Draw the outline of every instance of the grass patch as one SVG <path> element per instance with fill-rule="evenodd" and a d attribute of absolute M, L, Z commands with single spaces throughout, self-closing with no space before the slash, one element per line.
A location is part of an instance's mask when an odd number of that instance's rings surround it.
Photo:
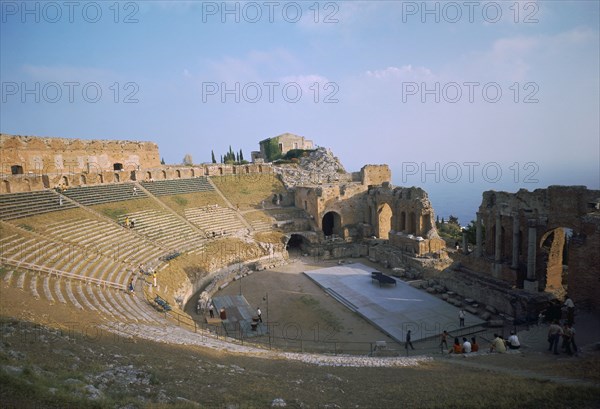
<path fill-rule="evenodd" d="M 212 191 L 213 192 L 201 192 L 184 194 L 173 196 L 160 196 L 159 200 L 176 212 L 182 215 L 185 213 L 185 209 L 192 208 L 197 208 L 217 204 L 225 208 L 227 205 L 220 195 L 216 192 Z"/>
<path fill-rule="evenodd" d="M 180 206 L 185 206 L 188 204 L 188 200 L 184 197 L 180 196 L 174 196 L 172 200 Z"/>
<path fill-rule="evenodd" d="M 28 224 L 22 223 L 17 226 L 25 230 L 33 232 L 34 231 L 35 231 L 34 227 Z"/>
<path fill-rule="evenodd" d="M 300 298 L 300 302 L 314 310 L 318 315 L 333 332 L 339 332 L 344 329 L 343 325 L 337 316 L 330 311 L 320 306 L 319 301 L 313 297 L 309 295 L 302 295 Z"/>
<path fill-rule="evenodd" d="M 116 221 L 118 221 L 120 217 L 125 215 L 127 213 L 127 209 L 121 207 L 119 208 L 106 208 L 102 210 L 102 213 L 106 216 Z"/>
<path fill-rule="evenodd" d="M 251 209 L 260 208 L 262 200 L 269 204 L 274 194 L 285 193 L 285 188 L 277 176 L 273 174 L 251 174 L 247 175 L 234 175 L 211 177 L 211 179 L 215 185 L 222 193 L 234 206 L 238 206 L 242 209 Z"/>

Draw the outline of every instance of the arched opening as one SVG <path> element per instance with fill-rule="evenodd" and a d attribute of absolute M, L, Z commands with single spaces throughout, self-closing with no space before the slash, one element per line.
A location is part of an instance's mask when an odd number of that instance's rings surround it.
<path fill-rule="evenodd" d="M 119 173 L 114 173 L 114 181 L 116 182 L 120 182 L 120 177 Z"/>
<path fill-rule="evenodd" d="M 422 229 L 422 235 L 425 235 L 425 233 L 430 231 L 432 228 L 432 221 L 431 214 L 426 214 L 423 216 Z"/>
<path fill-rule="evenodd" d="M 259 173 L 262 173 L 263 171 L 262 165 L 259 165 L 258 168 Z"/>
<path fill-rule="evenodd" d="M 121 163 L 114 163 L 113 166 L 113 170 L 115 171 L 119 171 L 123 170 L 123 164 Z"/>
<path fill-rule="evenodd" d="M 31 184 L 30 180 L 28 179 L 24 179 L 24 181 L 26 185 L 26 191 L 30 192 L 32 191 Z"/>
<path fill-rule="evenodd" d="M 162 177 L 165 181 L 167 178 L 167 174 L 165 170 L 162 170 Z"/>
<path fill-rule="evenodd" d="M 132 181 L 136 181 L 137 179 L 137 172 L 134 170 L 133 169 L 130 173 L 130 180 Z"/>
<path fill-rule="evenodd" d="M 403 211 L 400 213 L 399 226 L 399 230 L 403 232 L 406 231 L 406 213 L 407 212 Z"/>
<path fill-rule="evenodd" d="M 151 181 L 153 179 L 152 174 L 150 171 L 147 171 L 146 174 L 146 179 L 147 181 Z"/>
<path fill-rule="evenodd" d="M 176 178 L 181 178 L 181 172 L 178 168 L 176 171 Z"/>
<path fill-rule="evenodd" d="M 248 166 L 245 166 L 245 173 L 248 174 L 250 173 L 250 170 Z"/>
<path fill-rule="evenodd" d="M 191 176 L 192 178 L 195 177 L 195 171 L 192 167 L 191 172 Z"/>
<path fill-rule="evenodd" d="M 559 296 L 565 294 L 564 281 L 566 284 L 566 275 L 568 272 L 568 253 L 570 241 L 573 235 L 573 230 L 565 227 L 558 227 L 547 232 L 540 238 L 540 252 L 538 260 L 541 260 L 542 279 L 545 283 L 544 287 L 546 291 L 553 293 Z"/>
<path fill-rule="evenodd" d="M 103 174 L 99 173 L 98 175 L 99 183 L 104 183 L 104 178 Z"/>
<path fill-rule="evenodd" d="M 286 245 L 286 249 L 291 257 L 294 256 L 299 256 L 305 252 L 307 243 L 305 238 L 299 234 L 292 234 Z"/>
<path fill-rule="evenodd" d="M 62 176 L 60 180 L 60 184 L 64 186 L 69 186 L 69 182 L 67 177 L 66 176 Z"/>
<path fill-rule="evenodd" d="M 330 236 L 334 234 L 340 235 L 341 227 L 341 218 L 339 214 L 335 212 L 331 211 L 325 214 L 322 219 L 322 230 L 325 236 Z"/>
<path fill-rule="evenodd" d="M 218 173 L 221 177 L 223 174 L 223 169 L 224 168 L 220 167 L 218 169 Z"/>
<path fill-rule="evenodd" d="M 12 165 L 11 168 L 11 174 L 14 175 L 23 174 L 23 167 L 20 165 Z"/>
<path fill-rule="evenodd" d="M 409 216 L 409 220 L 408 233 L 411 234 L 417 234 L 416 214 L 413 212 L 411 212 Z"/>
<path fill-rule="evenodd" d="M 391 225 L 392 211 L 390 207 L 387 203 L 382 204 L 384 205 L 379 206 L 378 211 L 378 230 L 377 234 L 379 238 L 384 239 L 389 239 L 389 232 L 391 229 Z"/>
<path fill-rule="evenodd" d="M 7 193 L 11 193 L 10 186 L 10 182 L 7 180 L 3 180 L 4 190 Z"/>
<path fill-rule="evenodd" d="M 85 185 L 87 181 L 86 176 L 82 174 L 81 174 L 79 179 L 80 185 Z"/>

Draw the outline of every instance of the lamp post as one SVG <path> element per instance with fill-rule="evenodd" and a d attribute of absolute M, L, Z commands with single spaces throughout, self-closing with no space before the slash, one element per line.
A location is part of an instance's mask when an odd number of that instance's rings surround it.
<path fill-rule="evenodd" d="M 267 292 L 263 298 L 263 301 L 266 301 L 266 307 L 267 305 L 266 312 L 266 317 L 267 331 L 269 343 L 269 348 L 271 348 L 271 340 L 269 324 L 269 301 L 268 294 Z"/>

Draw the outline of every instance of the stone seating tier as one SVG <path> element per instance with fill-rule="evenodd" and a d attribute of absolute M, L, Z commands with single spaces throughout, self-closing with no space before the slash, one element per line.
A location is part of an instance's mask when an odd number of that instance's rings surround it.
<path fill-rule="evenodd" d="M 119 184 L 98 185 L 90 186 L 76 187 L 70 188 L 64 191 L 63 194 L 71 199 L 76 201 L 86 206 L 97 205 L 107 203 L 122 201 L 141 199 L 148 197 L 142 189 L 137 188 L 137 190 L 134 195 L 134 185 L 131 183 L 121 183 Z"/>
<path fill-rule="evenodd" d="M 187 179 L 162 180 L 153 182 L 145 181 L 139 182 L 142 186 L 155 196 L 159 196 L 174 195 L 210 191 L 214 191 L 214 189 L 205 176 L 193 178 Z"/>
<path fill-rule="evenodd" d="M 0 195 L 0 219 L 7 220 L 33 216 L 38 214 L 64 210 L 76 207 L 76 205 L 64 199 L 62 201 L 62 206 L 59 194 L 50 190 L 27 192 L 6 194 Z"/>

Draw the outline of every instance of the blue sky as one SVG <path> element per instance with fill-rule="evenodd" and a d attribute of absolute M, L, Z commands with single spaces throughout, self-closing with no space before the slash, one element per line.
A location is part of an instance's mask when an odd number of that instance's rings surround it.
<path fill-rule="evenodd" d="M 577 184 L 600 188 L 599 1 L 558 1 L 458 2 L 355 1 L 339 2 L 48 2 L 1 2 L 0 65 L 2 88 L 0 131 L 11 134 L 156 141 L 167 163 L 180 163 L 187 152 L 199 163 L 210 161 L 211 148 L 218 156 L 231 146 L 249 156 L 259 140 L 285 132 L 300 134 L 332 149 L 351 172 L 368 163 L 388 163 L 392 169 L 394 185 L 423 186 L 428 192 L 439 215 L 458 214 L 463 223 L 473 218 L 483 190 L 529 190 L 554 184 Z"/>

